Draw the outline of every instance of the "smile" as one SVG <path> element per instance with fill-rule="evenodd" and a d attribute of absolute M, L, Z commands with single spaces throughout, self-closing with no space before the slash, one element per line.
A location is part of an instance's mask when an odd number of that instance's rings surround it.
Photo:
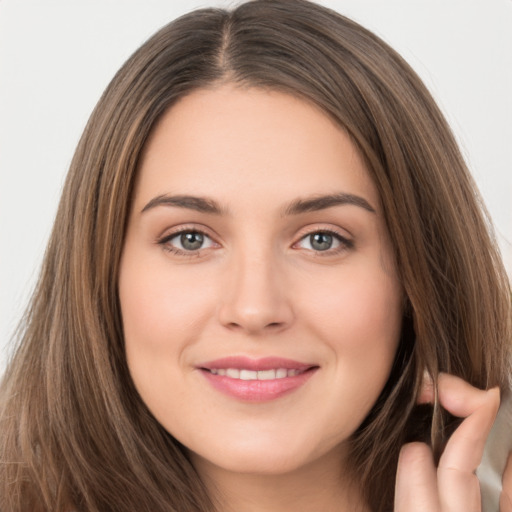
<path fill-rule="evenodd" d="M 213 375 L 226 376 L 233 379 L 238 379 L 247 381 L 252 380 L 258 380 L 262 381 L 266 380 L 283 379 L 289 377 L 294 377 L 307 370 L 290 369 L 282 368 L 256 371 L 252 370 L 232 368 L 224 369 L 225 368 L 215 369 L 216 368 L 209 370 Z"/>
<path fill-rule="evenodd" d="M 303 363 L 287 359 L 275 358 L 254 359 L 243 357 L 229 357 L 200 365 L 197 368 L 204 376 L 209 384 L 216 390 L 236 400 L 248 402 L 266 402 L 276 399 L 300 389 L 319 368 L 319 365 Z"/>

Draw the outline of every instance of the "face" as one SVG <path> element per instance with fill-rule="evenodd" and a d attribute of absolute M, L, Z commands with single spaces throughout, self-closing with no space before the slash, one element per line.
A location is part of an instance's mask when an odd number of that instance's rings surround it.
<path fill-rule="evenodd" d="M 193 92 L 170 109 L 155 128 L 143 154 L 121 262 L 119 288 L 128 365 L 137 390 L 157 420 L 188 449 L 195 464 L 239 472 L 284 473 L 330 457 L 340 461 L 347 440 L 369 412 L 387 380 L 399 341 L 402 297 L 377 191 L 357 150 L 345 132 L 317 108 L 288 94 L 227 86 Z"/>

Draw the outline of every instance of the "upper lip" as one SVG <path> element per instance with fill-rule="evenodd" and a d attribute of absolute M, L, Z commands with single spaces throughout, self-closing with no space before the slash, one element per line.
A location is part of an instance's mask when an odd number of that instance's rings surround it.
<path fill-rule="evenodd" d="M 282 368 L 287 369 L 295 369 L 304 371 L 310 368 L 317 367 L 318 365 L 310 363 L 305 363 L 289 359 L 277 357 L 252 358 L 244 356 L 230 356 L 203 363 L 197 365 L 198 368 L 210 370 L 215 369 L 226 369 L 230 368 L 237 369 L 246 369 L 255 371 L 259 371 Z"/>

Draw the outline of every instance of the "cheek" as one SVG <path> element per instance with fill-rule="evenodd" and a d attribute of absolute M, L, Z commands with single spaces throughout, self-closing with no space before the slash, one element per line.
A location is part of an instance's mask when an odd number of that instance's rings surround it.
<path fill-rule="evenodd" d="M 327 341 L 338 363 L 354 368 L 359 366 L 368 367 L 372 366 L 377 370 L 388 371 L 397 348 L 400 336 L 402 317 L 402 293 L 400 285 L 394 275 L 388 274 L 378 265 L 372 266 L 367 265 L 363 267 L 352 266 L 350 270 L 325 282 L 322 292 L 318 286 L 311 300 L 302 306 L 309 311 L 303 315 L 310 320 L 310 327 L 315 329 L 318 336 Z"/>
<path fill-rule="evenodd" d="M 379 396 L 389 376 L 399 342 L 402 324 L 402 290 L 397 279 L 393 275 L 389 275 L 378 266 L 367 266 L 363 268 L 352 267 L 350 272 L 340 280 L 337 286 L 331 284 L 326 293 L 317 298 L 315 311 L 311 311 L 310 317 L 320 319 L 314 325 L 322 331 L 316 334 L 322 337 L 330 347 L 330 357 L 327 363 L 331 370 L 333 389 L 339 389 L 338 403 L 346 404 L 337 411 L 333 424 L 343 424 L 348 410 L 353 419 L 352 431 L 362 422 Z"/>
<path fill-rule="evenodd" d="M 156 264 L 142 265 L 140 258 L 129 256 L 122 261 L 119 283 L 119 291 L 127 358 L 131 373 L 161 371 L 164 366 L 167 372 L 169 366 L 175 364 L 183 350 L 200 337 L 201 327 L 212 315 L 212 306 L 215 302 L 208 291 L 203 285 L 200 276 L 181 271 L 169 272 L 168 265 Z"/>
<path fill-rule="evenodd" d="M 121 263 L 119 290 L 127 362 L 132 380 L 142 399 L 157 418 L 164 424 L 166 418 L 172 417 L 176 408 L 185 407 L 179 403 L 184 400 L 184 391 L 180 379 L 183 362 L 186 358 L 187 351 L 200 337 L 205 324 L 212 315 L 212 304 L 216 303 L 203 285 L 203 281 L 196 271 L 194 276 L 180 269 L 170 273 L 168 262 L 161 257 L 156 261 L 150 258 L 144 263 L 144 255 L 135 250 L 127 252 Z M 174 390 L 172 394 L 168 393 L 170 389 Z"/>

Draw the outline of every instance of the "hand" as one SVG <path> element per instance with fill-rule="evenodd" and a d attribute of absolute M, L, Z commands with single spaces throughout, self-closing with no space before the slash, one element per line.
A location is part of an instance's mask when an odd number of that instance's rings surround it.
<path fill-rule="evenodd" d="M 458 417 L 465 418 L 450 438 L 442 454 L 437 468 L 435 467 L 431 450 L 425 443 L 410 443 L 403 446 L 399 458 L 395 494 L 395 512 L 481 512 L 481 502 L 479 481 L 475 473 L 483 454 L 484 446 L 498 410 L 500 401 L 498 387 L 485 391 L 475 388 L 459 378 L 448 374 L 440 374 L 438 382 L 438 394 L 441 405 L 448 411 Z M 421 394 L 419 402 L 432 402 L 434 398 L 432 386 L 427 384 Z M 504 473 L 508 483 L 509 492 L 512 492 L 512 459 L 509 459 L 508 470 Z M 504 491 L 500 506 L 500 512 L 512 512 Z"/>

